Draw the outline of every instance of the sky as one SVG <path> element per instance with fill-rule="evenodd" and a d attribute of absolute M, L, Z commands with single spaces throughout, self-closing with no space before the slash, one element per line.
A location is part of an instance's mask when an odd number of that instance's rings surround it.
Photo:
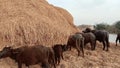
<path fill-rule="evenodd" d="M 82 24 L 87 25 L 93 25 L 101 23 L 106 23 L 111 25 L 118 21 L 120 21 L 120 0 L 47 0 L 49 3 L 59 7 L 61 7 L 65 9 L 73 16 L 74 20 L 74 24 L 77 25 L 84 25 Z"/>

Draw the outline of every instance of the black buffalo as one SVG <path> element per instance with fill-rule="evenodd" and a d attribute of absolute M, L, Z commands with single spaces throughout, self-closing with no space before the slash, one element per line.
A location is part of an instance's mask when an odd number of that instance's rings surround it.
<path fill-rule="evenodd" d="M 116 46 L 117 46 L 117 42 L 118 40 L 120 44 L 120 33 L 117 34 L 116 42 Z"/>
<path fill-rule="evenodd" d="M 91 30 L 90 28 L 86 28 L 86 30 L 82 32 L 86 32 L 84 33 L 88 32 L 92 32 L 96 37 L 96 42 L 98 39 L 98 41 L 103 43 L 103 50 L 107 49 L 105 50 L 108 51 L 110 46 L 109 43 L 109 35 L 108 31 L 104 30 Z"/>
<path fill-rule="evenodd" d="M 70 35 L 68 39 L 67 45 L 67 49 L 70 49 L 71 51 L 71 47 L 77 48 L 76 49 L 78 52 L 78 57 L 80 54 L 80 49 L 82 51 L 82 55 L 84 58 L 84 49 L 83 51 L 84 43 L 84 37 L 80 34 L 73 34 L 75 35 Z"/>
<path fill-rule="evenodd" d="M 91 47 L 91 50 L 95 50 L 96 40 L 96 38 L 94 34 L 90 32 L 88 33 L 81 33 L 84 38 L 84 46 L 89 43 L 90 43 Z"/>

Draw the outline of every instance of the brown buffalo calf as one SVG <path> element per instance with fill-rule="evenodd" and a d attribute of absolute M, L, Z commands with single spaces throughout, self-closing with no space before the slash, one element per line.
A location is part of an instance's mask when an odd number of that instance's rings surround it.
<path fill-rule="evenodd" d="M 63 51 L 65 51 L 65 46 L 67 45 L 57 44 L 53 46 L 53 48 L 55 55 L 55 60 L 56 64 L 59 64 L 62 57 L 63 60 Z"/>

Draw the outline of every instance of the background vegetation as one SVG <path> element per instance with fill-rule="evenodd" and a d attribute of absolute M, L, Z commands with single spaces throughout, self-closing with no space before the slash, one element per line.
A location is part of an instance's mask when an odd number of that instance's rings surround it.
<path fill-rule="evenodd" d="M 94 25 L 95 29 L 101 30 L 104 29 L 110 32 L 111 33 L 120 33 L 120 21 L 119 21 L 115 22 L 115 23 L 111 25 L 104 23 L 102 23 Z"/>

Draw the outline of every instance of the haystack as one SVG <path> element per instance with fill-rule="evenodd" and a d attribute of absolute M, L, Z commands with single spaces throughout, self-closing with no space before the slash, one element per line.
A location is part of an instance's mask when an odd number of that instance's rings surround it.
<path fill-rule="evenodd" d="M 70 13 L 69 13 L 64 9 L 57 7 L 54 6 L 50 4 L 45 0 L 0 0 L 0 50 L 7 45 L 9 46 L 13 46 L 14 48 L 24 46 L 32 46 L 37 44 L 41 44 L 47 46 L 52 46 L 53 44 L 57 44 L 61 43 L 62 44 L 66 44 L 67 40 L 69 35 L 74 33 L 77 31 L 78 31 L 76 27 L 73 23 L 73 19 Z M 17 65 L 12 61 L 14 60 L 6 59 L 2 59 L 4 60 L 0 60 L 0 68 L 16 68 Z"/>
<path fill-rule="evenodd" d="M 59 43 L 64 44 L 66 43 L 69 35 L 74 33 L 78 30 L 77 29 L 73 23 L 73 19 L 70 13 L 69 13 L 64 9 L 57 7 L 54 6 L 50 4 L 44 0 L 0 0 L 0 46 L 2 49 L 5 45 L 16 46 L 22 46 L 26 45 L 29 46 L 37 44 L 43 44 L 41 45 L 51 46 L 51 45 Z"/>

